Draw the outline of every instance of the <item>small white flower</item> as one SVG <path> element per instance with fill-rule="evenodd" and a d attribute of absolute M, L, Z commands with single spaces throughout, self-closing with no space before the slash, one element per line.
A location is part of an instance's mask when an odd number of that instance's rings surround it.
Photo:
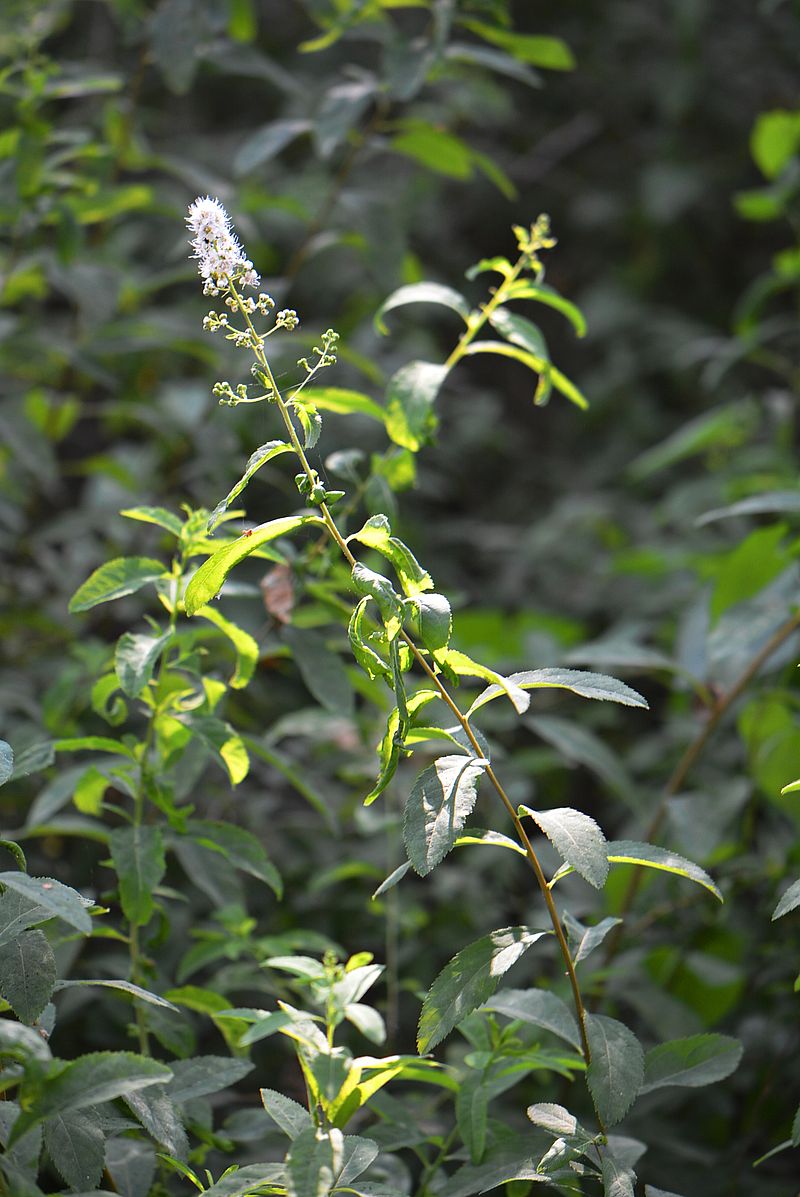
<path fill-rule="evenodd" d="M 186 222 L 192 235 L 190 243 L 194 252 L 192 256 L 198 260 L 198 270 L 205 283 L 204 291 L 213 295 L 216 289 L 226 289 L 229 280 L 238 280 L 245 286 L 258 287 L 260 280 L 251 262 L 246 258 L 242 247 L 232 230 L 231 220 L 222 204 L 216 199 L 207 196 L 197 198 L 190 206 Z"/>

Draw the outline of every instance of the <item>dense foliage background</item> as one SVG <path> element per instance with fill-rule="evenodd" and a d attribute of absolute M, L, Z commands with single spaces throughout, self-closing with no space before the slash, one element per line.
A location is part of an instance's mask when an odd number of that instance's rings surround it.
<path fill-rule="evenodd" d="M 250 451 L 273 435 L 262 407 L 219 408 L 210 385 L 227 374 L 226 348 L 200 329 L 205 310 L 181 222 L 196 194 L 221 197 L 277 304 L 300 312 L 304 352 L 330 324 L 341 334 L 341 358 L 330 384 L 381 397 L 387 378 L 409 358 L 445 359 L 459 332 L 451 312 L 427 306 L 390 313 L 383 337 L 372 317 L 393 289 L 424 278 L 457 287 L 479 302 L 485 276 L 466 282 L 463 271 L 481 257 L 515 252 L 511 228 L 548 211 L 560 245 L 549 254 L 546 279 L 586 313 L 585 339 L 554 309 L 540 316 L 552 356 L 590 400 L 587 414 L 560 399 L 535 409 L 532 376 L 514 361 L 461 362 L 437 399 L 438 433 L 418 455 L 388 445 L 383 426 L 365 417 L 329 415 L 312 463 L 336 479 L 336 451 L 358 446 L 367 510 L 397 512 L 397 528 L 454 603 L 458 647 L 504 671 L 565 663 L 630 679 L 651 703 L 649 713 L 540 696 L 523 720 L 492 712 L 514 800 L 582 808 L 618 839 L 655 838 L 710 870 L 727 898 L 723 907 L 658 877 L 643 884 L 610 955 L 584 976 L 589 1001 L 631 1019 L 647 1043 L 709 1029 L 739 1037 L 746 1048 L 740 1069 L 714 1089 L 665 1091 L 641 1100 L 624 1131 L 649 1143 L 642 1175 L 679 1193 L 789 1195 L 796 1191 L 797 1150 L 786 1149 L 752 1170 L 753 1161 L 789 1138 L 798 1100 L 797 913 L 771 925 L 778 896 L 800 873 L 800 798 L 779 791 L 800 774 L 796 672 L 800 638 L 782 630 L 797 605 L 797 355 L 800 17 L 793 3 L 606 0 L 573 5 L 475 0 L 390 7 L 323 0 L 109 0 L 105 3 L 13 0 L 0 13 L 0 320 L 3 735 L 19 753 L 44 739 L 110 733 L 92 689 L 119 636 L 146 608 L 140 595 L 69 618 L 67 600 L 103 559 L 160 550 L 160 530 L 117 514 L 137 504 L 213 506 L 235 481 Z M 283 874 L 284 896 L 214 865 L 213 853 L 185 846 L 164 884 L 185 896 L 147 926 L 155 988 L 191 984 L 235 1007 L 267 1004 L 277 980 L 251 964 L 261 954 L 371 951 L 388 969 L 382 1007 L 391 1051 L 412 1052 L 420 995 L 457 949 L 492 927 L 537 921 L 529 879 L 480 849 L 465 849 L 429 880 L 407 878 L 378 902 L 369 895 L 403 858 L 399 827 L 404 769 L 382 805 L 363 809 L 384 713 L 310 692 L 288 649 L 280 615 L 259 596 L 257 567 L 225 607 L 260 643 L 256 680 L 230 699 L 226 715 L 266 750 L 234 793 L 222 772 L 202 775 L 201 818 L 229 818 L 257 834 Z M 89 762 L 59 762 L 2 790 L 2 832 L 25 843 L 31 873 L 52 875 L 112 906 L 116 899 L 104 845 L 67 805 Z M 75 988 L 58 999 L 61 1055 L 128 1045 L 126 1004 Z M 205 1129 L 209 1167 L 264 1156 L 249 1079 L 218 1110 L 223 1139 Z M 59 965 L 79 976 L 126 976 L 127 956 L 113 939 L 59 947 Z M 257 1081 L 303 1100 L 299 1072 L 282 1039 L 254 1048 Z M 266 521 L 297 502 L 284 471 L 268 465 L 248 493 L 248 516 Z M 625 906 L 630 870 L 619 868 L 602 896 L 565 882 L 571 911 L 591 921 Z M 152 1016 L 152 1030 L 171 1051 L 226 1050 L 202 1000 L 190 1038 Z M 673 768 L 710 720 L 714 734 L 664 799 Z M 323 623 L 310 588 L 296 596 L 301 627 Z M 297 341 L 275 348 L 276 373 L 291 378 Z M 705 514 L 765 494 L 761 502 L 710 520 Z M 413 1157 L 392 1183 L 411 1185 Z M 525 1101 L 543 1100 L 532 1072 Z"/>

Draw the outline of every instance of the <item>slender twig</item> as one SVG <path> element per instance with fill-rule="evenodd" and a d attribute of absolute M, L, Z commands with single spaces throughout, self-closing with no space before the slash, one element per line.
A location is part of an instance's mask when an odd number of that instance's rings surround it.
<path fill-rule="evenodd" d="M 510 817 L 545 901 L 548 913 L 563 959 L 571 988 L 579 1026 L 583 1053 L 587 1065 L 592 1061 L 586 1026 L 586 1012 L 575 968 L 557 909 L 537 855 L 513 804 L 490 764 L 484 771 Z M 294 425 L 286 402 L 281 395 L 268 362 L 261 339 L 255 329 L 246 308 L 233 283 L 229 280 L 230 291 L 251 332 L 254 353 L 272 391 L 272 396 L 281 416 L 294 450 L 310 483 L 314 484 L 315 478 Z M 484 754 L 466 716 L 460 709 L 423 653 L 402 629 L 400 634 L 419 665 L 436 688 L 439 695 L 456 717 L 477 757 L 482 758 Z M 519 274 L 526 260 L 524 254 L 487 304 L 469 321 L 465 332 L 446 362 L 449 369 L 464 355 L 470 341 L 503 300 L 506 290 Z M 326 504 L 322 502 L 318 508 L 330 535 L 352 568 L 357 562 Z"/>
<path fill-rule="evenodd" d="M 651 842 L 659 835 L 668 811 L 669 800 L 681 790 L 690 771 L 728 710 L 747 688 L 762 666 L 774 653 L 800 626 L 800 610 L 781 625 L 754 656 L 733 684 L 716 702 L 709 712 L 707 720 L 685 750 L 665 786 L 660 800 L 645 831 L 645 842 Z M 618 913 L 623 920 L 630 911 L 638 893 L 643 877 L 642 870 L 636 869 L 631 875 Z M 610 934 L 605 955 L 606 966 L 614 958 L 620 946 L 623 924 L 618 924 Z"/>

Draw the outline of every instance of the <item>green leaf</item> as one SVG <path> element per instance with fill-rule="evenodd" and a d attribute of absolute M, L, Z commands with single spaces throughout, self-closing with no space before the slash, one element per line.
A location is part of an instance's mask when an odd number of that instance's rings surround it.
<path fill-rule="evenodd" d="M 583 337 L 587 330 L 586 322 L 582 312 L 576 305 L 562 296 L 553 288 L 543 283 L 534 283 L 527 279 L 518 279 L 509 287 L 508 296 L 509 300 L 517 300 L 530 299 L 550 307 L 558 311 L 571 322 L 576 333 L 579 337 Z"/>
<path fill-rule="evenodd" d="M 541 403 L 542 388 L 551 385 L 582 410 L 588 409 L 589 405 L 585 397 L 573 382 L 547 360 L 516 345 L 497 341 L 472 341 L 464 351 L 466 355 L 492 354 L 513 358 L 541 377 L 541 381 L 535 395 L 535 400 Z"/>
<path fill-rule="evenodd" d="M 295 139 L 311 130 L 311 122 L 305 119 L 274 120 L 253 132 L 240 146 L 233 159 L 233 168 L 235 176 L 241 176 L 249 173 L 275 157 Z"/>
<path fill-rule="evenodd" d="M 607 1126 L 620 1122 L 633 1103 L 640 1089 L 644 1075 L 644 1053 L 635 1035 L 621 1022 L 603 1015 L 586 1015 L 586 1030 L 592 1059 L 587 1070 L 587 1082 L 598 1115 Z"/>
<path fill-rule="evenodd" d="M 484 68 L 509 77 L 533 87 L 542 87 L 542 78 L 538 73 L 506 53 L 473 43 L 452 42 L 445 47 L 445 59 L 453 61 L 462 62 Z"/>
<path fill-rule="evenodd" d="M 68 608 L 71 613 L 87 611 L 95 606 L 133 593 L 163 576 L 166 572 L 164 565 L 155 559 L 139 557 L 113 559 L 98 568 L 90 576 L 76 591 L 69 603 Z"/>
<path fill-rule="evenodd" d="M 459 755 L 441 757 L 431 766 L 423 771 L 415 781 L 405 808 L 403 820 L 403 836 L 409 859 L 419 876 L 426 876 L 451 850 L 459 832 L 474 806 L 477 798 L 477 783 L 486 766 L 486 761 Z"/>
<path fill-rule="evenodd" d="M 415 632 L 424 647 L 434 654 L 448 647 L 452 631 L 452 615 L 449 602 L 445 596 L 437 593 L 429 593 L 415 596 L 411 603 L 413 614 L 412 618 Z"/>
<path fill-rule="evenodd" d="M 195 614 L 200 618 L 206 619 L 221 631 L 232 642 L 236 655 L 236 665 L 234 673 L 228 681 L 232 689 L 244 689 L 249 683 L 257 667 L 260 652 L 258 644 L 254 637 L 219 612 L 216 607 L 207 605 L 200 608 Z"/>
<path fill-rule="evenodd" d="M 322 101 L 313 126 L 313 133 L 322 159 L 330 157 L 360 118 L 371 102 L 376 90 L 377 82 L 373 76 L 336 83 L 323 93 Z"/>
<path fill-rule="evenodd" d="M 402 626 L 402 609 L 400 597 L 396 592 L 388 578 L 369 569 L 360 563 L 356 563 L 352 570 L 351 576 L 354 588 L 358 594 L 373 599 L 379 608 L 389 640 L 395 639 Z"/>
<path fill-rule="evenodd" d="M 163 1092 L 163 1084 L 143 1092 L 133 1092 L 124 1095 L 125 1103 L 134 1115 L 153 1138 L 159 1144 L 171 1155 L 179 1159 L 184 1159 L 188 1156 L 189 1145 L 182 1121 L 175 1105 Z"/>
<path fill-rule="evenodd" d="M 527 319 L 512 312 L 502 306 L 495 309 L 490 315 L 489 322 L 495 329 L 511 343 L 517 345 L 542 359 L 545 363 L 549 361 L 549 352 L 542 332 L 536 325 Z"/>
<path fill-rule="evenodd" d="M 456 312 L 467 322 L 470 312 L 469 304 L 463 296 L 452 288 L 433 282 L 421 282 L 399 287 L 387 298 L 378 310 L 374 318 L 375 330 L 387 335 L 389 330 L 383 318 L 387 312 L 408 304 L 421 303 L 435 304 L 447 307 Z"/>
<path fill-rule="evenodd" d="M 323 1197 L 331 1192 L 342 1166 L 343 1156 L 343 1136 L 341 1131 L 334 1128 L 327 1131 L 312 1126 L 301 1131 L 294 1140 L 285 1161 L 287 1197 Z"/>
<path fill-rule="evenodd" d="M 635 1197 L 635 1187 L 636 1177 L 634 1172 L 606 1152 L 604 1152 L 601 1163 L 604 1197 Z"/>
<path fill-rule="evenodd" d="M 631 841 L 608 841 L 608 859 L 610 863 L 618 863 L 635 864 L 672 873 L 686 878 L 703 886 L 722 903 L 723 896 L 709 875 L 700 867 L 677 854 L 657 846 Z"/>
<path fill-rule="evenodd" d="M 169 1081 L 172 1075 L 171 1070 L 154 1060 L 129 1052 L 93 1052 L 84 1055 L 71 1063 L 54 1065 L 52 1074 L 26 1088 L 25 1112 L 15 1125 L 12 1138 L 19 1138 L 21 1133 L 37 1123 L 61 1113 L 69 1113 L 134 1093 L 145 1087 Z"/>
<path fill-rule="evenodd" d="M 563 1136 L 569 1137 L 575 1134 L 578 1128 L 577 1119 L 563 1106 L 552 1103 L 538 1103 L 529 1107 L 526 1112 L 527 1116 L 533 1124 L 558 1137 Z"/>
<path fill-rule="evenodd" d="M 171 638 L 171 633 L 156 637 L 151 635 L 125 632 L 118 640 L 115 655 L 115 671 L 121 689 L 128 697 L 137 698 L 150 682 L 155 665 L 163 649 Z"/>
<path fill-rule="evenodd" d="M 615 702 L 624 705 L 648 709 L 648 704 L 642 696 L 621 681 L 603 674 L 569 669 L 544 668 L 510 674 L 507 680 L 520 689 L 554 688 L 565 689 L 582 697 L 598 700 Z M 497 685 L 493 685 L 479 695 L 470 708 L 470 716 L 488 702 L 501 695 L 503 691 Z"/>
<path fill-rule="evenodd" d="M 12 777 L 14 770 L 14 756 L 13 749 L 6 741 L 0 740 L 0 785 L 4 784 Z"/>
<path fill-rule="evenodd" d="M 248 1060 L 209 1055 L 173 1061 L 170 1066 L 174 1077 L 166 1085 L 166 1093 L 170 1100 L 178 1104 L 189 1101 L 195 1098 L 217 1093 L 236 1083 L 251 1072 L 255 1066 Z"/>
<path fill-rule="evenodd" d="M 800 1146 L 800 1106 L 798 1109 L 793 1120 L 791 1142 L 794 1147 Z"/>
<path fill-rule="evenodd" d="M 431 171 L 455 179 L 466 180 L 473 174 L 473 152 L 468 144 L 456 136 L 427 122 L 416 119 L 403 120 L 401 131 L 390 140 L 389 145 L 393 151 L 413 159 Z"/>
<path fill-rule="evenodd" d="M 759 114 L 751 135 L 750 146 L 754 161 L 767 179 L 771 180 L 776 178 L 788 163 L 800 150 L 800 112 L 777 109 Z"/>
<path fill-rule="evenodd" d="M 354 707 L 354 693 L 340 656 L 328 648 L 327 638 L 323 633 L 313 629 L 301 629 L 288 625 L 283 628 L 282 636 L 289 647 L 304 683 L 312 695 L 326 710 L 346 717 L 352 715 Z"/>
<path fill-rule="evenodd" d="M 75 784 L 73 795 L 73 802 L 75 806 L 81 813 L 89 815 L 99 815 L 102 810 L 104 794 L 111 783 L 108 777 L 93 766 L 88 769 L 84 772 Z"/>
<path fill-rule="evenodd" d="M 162 880 L 166 867 L 162 832 L 157 826 L 139 824 L 129 827 L 118 828 L 111 832 L 109 843 L 111 859 L 119 879 L 120 899 L 126 917 L 135 926 L 143 926 L 149 921 L 154 907 L 153 890 Z"/>
<path fill-rule="evenodd" d="M 532 818 L 552 843 L 564 860 L 590 884 L 599 889 L 605 885 L 608 873 L 607 842 L 598 824 L 589 816 L 572 808 L 555 808 L 545 811 L 537 811 L 522 805 L 518 813 Z"/>
<path fill-rule="evenodd" d="M 348 634 L 353 654 L 358 664 L 372 680 L 380 679 L 391 680 L 391 672 L 389 666 L 383 659 L 367 642 L 364 631 L 364 623 L 368 604 L 370 600 L 369 596 L 364 596 L 354 608 L 348 627 Z"/>
<path fill-rule="evenodd" d="M 386 420 L 386 414 L 383 408 L 372 399 L 360 392 L 354 390 L 334 387 L 315 387 L 309 386 L 303 388 L 303 394 L 318 410 L 325 410 L 338 414 L 356 414 L 368 416 L 384 424 Z"/>
<path fill-rule="evenodd" d="M 56 752 L 69 751 L 92 751 L 109 753 L 132 758 L 133 754 L 130 748 L 120 741 L 100 736 L 84 736 L 60 739 L 53 742 L 52 747 Z"/>
<path fill-rule="evenodd" d="M 0 1048 L 4 1056 L 10 1056 L 26 1064 L 31 1060 L 46 1065 L 52 1060 L 50 1049 L 37 1030 L 7 1018 L 1 1018 L 0 1023 Z"/>
<path fill-rule="evenodd" d="M 97 986 L 117 990 L 153 1005 L 163 1007 L 177 1012 L 178 1008 L 166 999 L 129 981 L 113 979 L 78 979 L 58 981 L 53 990 L 57 992 L 68 988 L 90 986 Z"/>
<path fill-rule="evenodd" d="M 455 1104 L 458 1128 L 465 1145 L 468 1149 L 473 1164 L 480 1164 L 485 1151 L 488 1119 L 488 1102 L 489 1094 L 480 1074 L 469 1074 L 460 1085 Z"/>
<path fill-rule="evenodd" d="M 694 520 L 696 528 L 718 520 L 752 515 L 785 513 L 794 514 L 800 513 L 800 491 L 787 490 L 767 492 L 751 496 L 728 505 L 705 512 Z"/>
<path fill-rule="evenodd" d="M 725 404 L 702 414 L 681 427 L 661 442 L 638 456 L 628 469 L 633 480 L 641 481 L 692 456 L 709 450 L 719 452 L 733 450 L 747 440 L 754 430 L 757 418 L 756 410 L 750 401 L 745 400 Z"/>
<path fill-rule="evenodd" d="M 488 1001 L 494 992 L 500 979 L 519 959 L 523 954 L 548 932 L 538 931 L 522 926 L 501 929 L 493 932 L 470 945 L 457 954 L 439 974 L 424 999 L 418 1030 L 418 1052 L 424 1054 L 442 1041 L 463 1018 Z"/>
<path fill-rule="evenodd" d="M 716 621 L 729 607 L 754 596 L 780 574 L 792 561 L 793 549 L 782 544 L 787 532 L 786 524 L 775 524 L 755 530 L 735 547 L 714 563 L 715 580 L 710 609 L 712 621 Z"/>
<path fill-rule="evenodd" d="M 463 652 L 449 648 L 439 654 L 439 661 L 458 676 L 477 677 L 494 683 L 485 694 L 494 688 L 498 694 L 506 694 L 518 714 L 524 714 L 530 703 L 528 695 L 510 678 L 503 677 L 495 671 L 473 660 Z M 475 703 L 468 713 L 468 717 L 472 714 L 475 708 Z M 477 701 L 481 706 L 480 697 Z"/>
<path fill-rule="evenodd" d="M 0 876 L 0 886 L 15 891 L 47 912 L 45 918 L 57 917 L 84 934 L 90 934 L 92 927 L 91 921 L 87 908 L 93 906 L 90 901 L 81 897 L 77 891 L 51 878 L 43 877 L 34 878 L 19 872 L 2 872 Z"/>
<path fill-rule="evenodd" d="M 260 1094 L 263 1106 L 269 1116 L 292 1141 L 303 1131 L 311 1128 L 313 1124 L 311 1116 L 305 1108 L 295 1101 L 272 1089 L 262 1088 Z"/>
<path fill-rule="evenodd" d="M 72 1190 L 95 1188 L 100 1182 L 105 1165 L 105 1137 L 102 1129 L 92 1111 L 83 1109 L 79 1114 L 68 1111 L 56 1114 L 47 1120 L 44 1127 L 44 1143 L 50 1157 L 62 1177 Z"/>
<path fill-rule="evenodd" d="M 800 879 L 788 887 L 779 901 L 772 916 L 773 921 L 779 918 L 800 906 Z"/>
<path fill-rule="evenodd" d="M 49 912 L 27 897 L 7 888 L 0 896 L 0 945 L 8 943 L 30 927 L 47 920 L 51 917 Z"/>
<path fill-rule="evenodd" d="M 271 1191 L 282 1191 L 284 1179 L 284 1168 L 282 1164 L 272 1163 L 256 1163 L 246 1165 L 224 1176 L 215 1184 L 203 1191 L 204 1197 L 251 1197 L 265 1186 Z"/>
<path fill-rule="evenodd" d="M 560 70 L 572 70 L 576 64 L 568 45 L 559 38 L 546 36 L 522 34 L 496 27 L 474 19 L 461 20 L 461 24 L 486 41 L 503 49 L 520 61 L 545 69 Z"/>
<path fill-rule="evenodd" d="M 186 825 L 185 834 L 204 847 L 221 854 L 236 868 L 264 882 L 280 897 L 283 889 L 280 874 L 268 857 L 260 841 L 254 834 L 243 828 L 228 822 L 205 820 L 191 820 Z"/>
<path fill-rule="evenodd" d="M 314 515 L 280 517 L 261 525 L 217 551 L 200 566 L 187 586 L 184 598 L 186 612 L 190 617 L 217 595 L 231 569 L 237 564 L 266 543 L 304 526 L 324 526 L 323 519 Z"/>
<path fill-rule="evenodd" d="M 184 723 L 203 744 L 226 773 L 232 785 L 238 785 L 248 775 L 250 762 L 244 740 L 225 722 L 212 716 L 186 714 L 178 717 L 180 722 Z"/>
<path fill-rule="evenodd" d="M 251 455 L 247 461 L 244 474 L 210 514 L 207 524 L 207 531 L 210 533 L 231 504 L 246 487 L 254 474 L 266 463 L 283 454 L 295 452 L 290 444 L 281 440 L 272 440 L 256 449 Z"/>
<path fill-rule="evenodd" d="M 635 792 L 632 780 L 615 752 L 593 732 L 573 720 L 547 714 L 528 718 L 527 726 L 562 755 L 569 764 L 585 766 L 602 779 L 624 799 L 632 805 Z"/>
<path fill-rule="evenodd" d="M 621 924 L 623 919 L 610 916 L 601 920 L 596 925 L 587 927 L 575 920 L 565 920 L 570 939 L 574 945 L 574 963 L 576 964 L 588 957 L 596 948 L 600 946 L 614 927 Z"/>
<path fill-rule="evenodd" d="M 15 754 L 14 769 L 11 780 L 15 780 L 43 770 L 54 762 L 54 746 L 52 741 L 44 741 L 30 746 Z"/>
<path fill-rule="evenodd" d="M 107 1169 L 116 1190 L 125 1197 L 148 1197 L 151 1191 L 157 1167 L 155 1148 L 151 1142 L 125 1137 L 113 1137 L 106 1142 L 105 1161 Z"/>
<path fill-rule="evenodd" d="M 386 426 L 389 435 L 394 442 L 415 452 L 431 440 L 437 425 L 433 405 L 448 371 L 447 367 L 422 361 L 413 361 L 403 367 L 393 375 L 389 382 L 386 395 Z"/>
<path fill-rule="evenodd" d="M 52 949 L 43 932 L 36 930 L 23 931 L 14 941 L 0 946 L 0 992 L 20 1020 L 31 1025 L 38 1019 L 51 997 L 57 976 L 56 964 Z"/>
<path fill-rule="evenodd" d="M 512 1019 L 521 1021 L 537 1026 L 554 1034 L 579 1050 L 581 1049 L 581 1039 L 576 1019 L 564 1001 L 550 991 L 539 989 L 508 989 L 500 992 L 486 1002 L 485 1008 L 502 1014 Z"/>
<path fill-rule="evenodd" d="M 647 1052 L 645 1059 L 644 1081 L 639 1092 L 644 1093 L 669 1086 L 699 1087 L 725 1079 L 737 1069 L 743 1054 L 743 1047 L 737 1039 L 722 1034 L 700 1034 L 685 1038 L 673 1040 L 659 1045 Z"/>
<path fill-rule="evenodd" d="M 139 506 L 121 510 L 120 514 L 125 517 L 157 526 L 170 532 L 177 537 L 180 537 L 183 526 L 182 520 L 176 515 L 162 507 L 146 506 Z"/>
<path fill-rule="evenodd" d="M 388 519 L 385 515 L 379 514 L 370 517 L 359 531 L 348 537 L 348 542 L 353 539 L 376 550 L 393 564 L 405 593 L 413 597 L 432 588 L 433 584 L 429 574 L 419 564 L 410 549 L 399 539 L 391 535 L 391 529 Z"/>

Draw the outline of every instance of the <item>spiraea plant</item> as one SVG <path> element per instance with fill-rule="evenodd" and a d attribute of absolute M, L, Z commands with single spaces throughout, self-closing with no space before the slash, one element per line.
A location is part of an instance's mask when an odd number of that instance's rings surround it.
<path fill-rule="evenodd" d="M 222 405 L 264 403 L 272 438 L 253 450 L 242 475 L 212 510 L 173 512 L 143 505 L 123 513 L 170 536 L 175 546 L 169 566 L 154 557 L 117 558 L 98 568 L 71 600 L 75 614 L 153 587 L 161 616 L 121 635 L 102 661 L 91 704 L 112 731 L 41 744 L 16 761 L 17 776 L 47 769 L 65 754 L 91 752 L 91 763 L 60 769 L 39 793 L 21 829 L 2 843 L 17 866 L 0 875 L 0 989 L 6 1002 L 0 1033 L 3 1072 L 1 1193 L 38 1197 L 63 1181 L 70 1191 L 157 1197 L 200 1190 L 216 1197 L 256 1194 L 467 1197 L 513 1181 L 567 1192 L 632 1197 L 646 1143 L 616 1130 L 640 1098 L 667 1086 L 697 1086 L 726 1077 L 737 1065 L 741 1048 L 726 1035 L 702 1034 L 646 1046 L 604 1003 L 605 977 L 594 953 L 621 920 L 612 914 L 587 924 L 561 902 L 581 884 L 602 891 L 614 865 L 632 865 L 701 886 L 704 901 L 722 897 L 708 873 L 682 856 L 648 843 L 609 839 L 586 810 L 520 801 L 502 777 L 502 725 L 490 717 L 499 702 L 520 717 L 545 690 L 639 709 L 648 705 L 629 685 L 603 674 L 550 666 L 505 674 L 459 650 L 450 603 L 374 501 L 383 482 L 434 436 L 436 399 L 452 371 L 476 354 L 510 358 L 535 373 L 534 402 L 544 405 L 554 390 L 584 408 L 581 391 L 551 362 L 541 330 L 511 304 L 546 304 L 583 329 L 581 313 L 544 281 L 543 253 L 555 245 L 546 217 L 516 230 L 517 257 L 484 259 L 468 275 L 492 274 L 493 284 L 478 306 L 442 284 L 415 283 L 392 294 L 377 316 L 415 302 L 445 305 L 460 316 L 464 328 L 446 362 L 413 361 L 391 377 L 384 408 L 359 392 L 319 385 L 319 375 L 337 362 L 337 333 L 326 329 L 297 361 L 296 381 L 282 389 L 268 353 L 268 337 L 298 329 L 295 310 L 275 310 L 219 201 L 206 197 L 193 202 L 187 217 L 204 293 L 214 301 L 203 325 L 248 355 L 244 378 L 214 384 Z M 233 787 L 246 782 L 253 758 L 264 759 L 313 804 L 323 827 L 327 802 L 261 737 L 235 727 L 226 710 L 254 676 L 261 646 L 226 611 L 226 598 L 246 598 L 252 589 L 228 577 L 247 560 L 270 563 L 294 596 L 281 613 L 282 645 L 311 691 L 335 710 L 346 650 L 367 727 L 384 711 L 376 779 L 357 796 L 369 807 L 388 791 L 403 799 L 402 834 L 406 857 L 374 891 L 381 901 L 412 871 L 425 878 L 455 849 L 477 848 L 530 878 L 529 921 L 493 928 L 457 951 L 423 995 L 415 1051 L 398 1041 L 389 1055 L 355 1054 L 354 1035 L 376 1049 L 388 1041 L 382 1009 L 364 1000 L 385 972 L 370 953 L 331 944 L 309 927 L 276 932 L 261 904 L 251 916 L 238 878 L 243 874 L 280 896 L 280 845 L 258 821 L 227 818 L 204 804 L 206 764 L 219 768 Z M 352 495 L 331 485 L 315 458 L 324 411 L 363 413 L 378 410 L 394 445 L 356 479 Z M 52 833 L 99 845 L 95 868 L 107 870 L 81 892 L 61 880 L 28 876 L 20 839 Z M 118 1026 L 120 1006 L 88 1005 L 109 990 L 134 1004 L 126 1051 L 98 1017 L 96 1051 L 72 1060 L 59 1024 L 61 1002 L 70 999 Z M 291 460 L 296 494 L 286 514 L 230 532 L 245 514 L 235 505 L 260 468 Z M 299 1066 L 292 1097 L 255 1072 L 252 1047 L 276 1033 L 293 1045 Z M 187 884 L 210 901 L 215 926 L 195 929 L 182 910 Z M 227 1054 L 197 1054 L 197 1020 L 211 1020 Z M 218 1096 L 249 1075 L 238 1096 L 248 1104 L 217 1125 Z M 437 1059 L 434 1051 L 456 1030 L 465 1044 Z M 516 989 L 499 984 L 524 955 Z M 185 984 L 202 968 L 215 970 L 206 985 Z M 234 652 L 233 672 L 221 666 L 220 643 Z M 3 748 L 3 779 L 13 775 L 13 753 Z M 248 1095 L 255 1074 L 262 1106 Z"/>

